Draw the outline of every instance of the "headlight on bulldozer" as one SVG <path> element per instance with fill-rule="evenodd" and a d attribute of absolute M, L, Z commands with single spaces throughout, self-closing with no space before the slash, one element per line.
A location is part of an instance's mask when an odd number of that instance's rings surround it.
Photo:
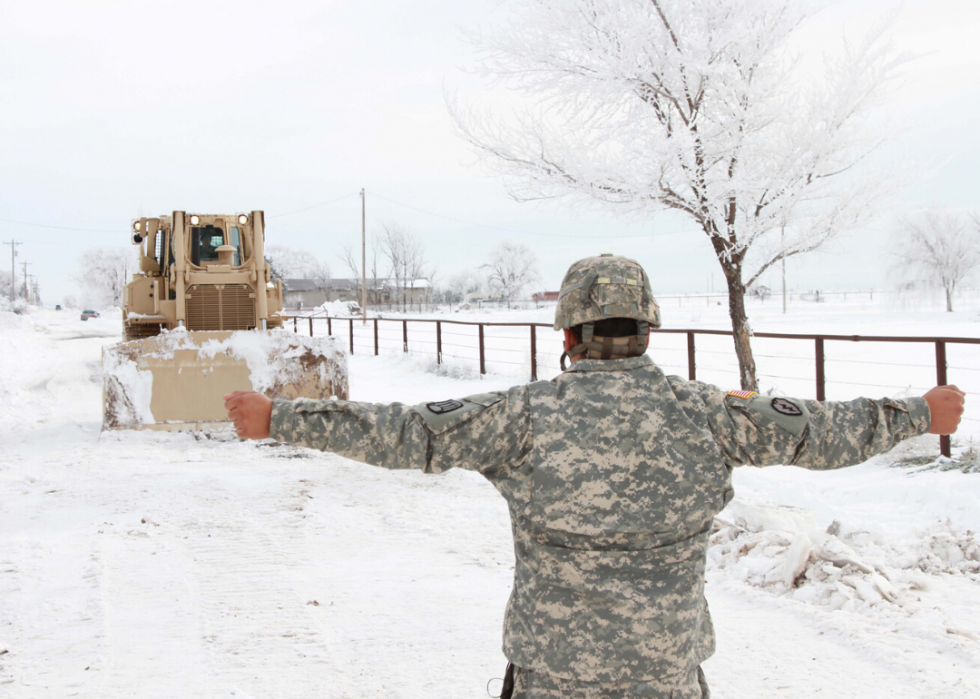
<path fill-rule="evenodd" d="M 193 215 L 190 217 L 190 221 L 191 225 L 198 225 L 200 222 L 200 217 L 197 215 Z"/>
<path fill-rule="evenodd" d="M 238 220 L 239 224 L 244 225 L 248 222 L 248 216 L 243 214 L 238 217 Z"/>
<path fill-rule="evenodd" d="M 136 231 L 140 231 L 142 226 L 141 221 L 138 220 L 133 223 L 133 229 Z"/>

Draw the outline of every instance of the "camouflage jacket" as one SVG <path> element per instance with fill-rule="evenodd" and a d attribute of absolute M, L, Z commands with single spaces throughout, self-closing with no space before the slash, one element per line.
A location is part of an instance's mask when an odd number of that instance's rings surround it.
<path fill-rule="evenodd" d="M 516 556 L 515 583 L 505 616 L 504 653 L 517 666 L 590 683 L 656 678 L 673 688 L 673 697 L 700 696 L 695 674 L 697 666 L 714 652 L 714 634 L 704 596 L 704 570 L 711 519 L 732 499 L 731 468 L 742 465 L 791 464 L 812 469 L 831 469 L 859 463 L 929 429 L 929 407 L 922 398 L 817 402 L 723 391 L 713 386 L 664 374 L 647 356 L 616 360 L 580 360 L 555 379 L 469 397 L 412 406 L 317 400 L 275 401 L 270 435 L 275 439 L 320 449 L 386 468 L 417 468 L 435 474 L 456 466 L 481 472 L 509 503 Z"/>

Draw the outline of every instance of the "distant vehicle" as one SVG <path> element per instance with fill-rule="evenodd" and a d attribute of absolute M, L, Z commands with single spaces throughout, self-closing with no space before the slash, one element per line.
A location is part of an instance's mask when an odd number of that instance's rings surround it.
<path fill-rule="evenodd" d="M 59 304 L 58 303 L 55 307 L 56 312 L 57 311 L 61 311 L 62 310 L 62 306 Z"/>
<path fill-rule="evenodd" d="M 83 310 L 80 317 L 81 320 L 84 321 L 88 320 L 90 318 L 100 318 L 100 313 L 94 310 Z"/>

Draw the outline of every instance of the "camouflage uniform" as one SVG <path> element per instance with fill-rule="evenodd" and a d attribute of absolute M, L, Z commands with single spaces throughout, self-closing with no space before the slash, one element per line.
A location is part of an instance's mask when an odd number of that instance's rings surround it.
<path fill-rule="evenodd" d="M 601 697 L 692 699 L 708 696 L 699 665 L 714 652 L 714 634 L 704 595 L 704 570 L 711 519 L 732 499 L 731 468 L 742 465 L 792 464 L 813 470 L 854 465 L 930 428 L 929 407 L 922 398 L 818 402 L 723 391 L 711 385 L 666 375 L 646 355 L 620 359 L 581 359 L 555 379 L 455 400 L 411 406 L 308 400 L 274 402 L 270 436 L 391 469 L 417 468 L 435 474 L 457 466 L 481 472 L 509 502 L 516 557 L 514 588 L 505 615 L 503 652 L 517 667 L 514 698 Z"/>

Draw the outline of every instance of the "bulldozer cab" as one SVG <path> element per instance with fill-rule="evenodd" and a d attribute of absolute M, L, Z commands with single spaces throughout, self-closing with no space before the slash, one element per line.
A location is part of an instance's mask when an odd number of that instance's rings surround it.
<path fill-rule="evenodd" d="M 205 268 L 210 264 L 229 265 L 233 267 L 241 267 L 246 256 L 245 249 L 245 237 L 240 227 L 236 225 L 228 226 L 227 232 L 219 222 L 200 226 L 192 227 L 188 242 L 190 248 L 188 257 L 192 265 Z"/>

